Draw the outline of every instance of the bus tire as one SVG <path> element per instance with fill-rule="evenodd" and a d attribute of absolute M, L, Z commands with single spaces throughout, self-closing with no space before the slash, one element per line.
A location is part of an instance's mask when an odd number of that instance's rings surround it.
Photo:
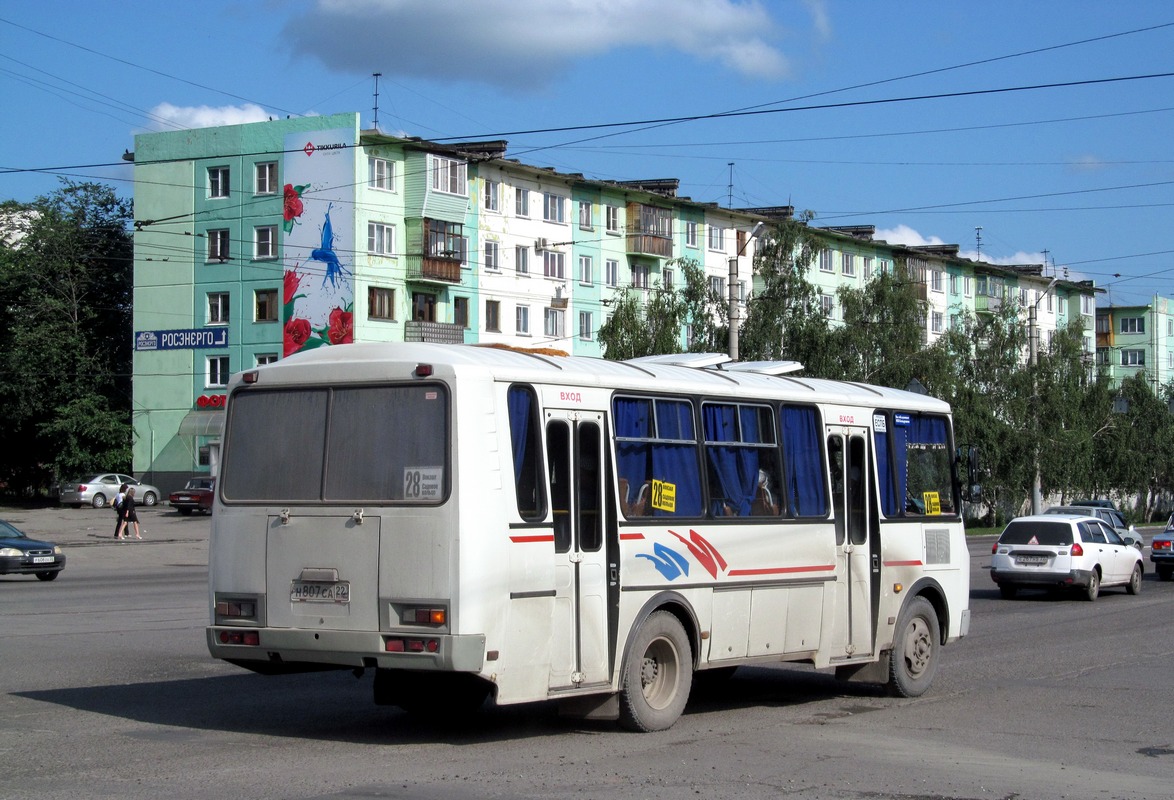
<path fill-rule="evenodd" d="M 938 619 L 935 609 L 929 601 L 922 597 L 914 597 L 907 603 L 898 620 L 890 660 L 888 688 L 891 694 L 902 697 L 917 697 L 925 693 L 932 683 L 939 662 L 940 639 Z"/>
<path fill-rule="evenodd" d="M 622 678 L 620 694 L 620 724 L 629 731 L 646 732 L 665 730 L 674 724 L 686 707 L 692 683 L 692 652 L 688 637 L 679 620 L 668 611 L 656 611 L 645 620 L 634 637 Z"/>

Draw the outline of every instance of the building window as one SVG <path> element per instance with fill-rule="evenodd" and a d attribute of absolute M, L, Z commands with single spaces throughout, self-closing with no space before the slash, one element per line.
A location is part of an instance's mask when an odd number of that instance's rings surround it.
<path fill-rule="evenodd" d="M 1081 311 L 1082 315 L 1090 316 L 1095 313 L 1095 305 L 1093 297 L 1089 295 L 1081 295 Z"/>
<path fill-rule="evenodd" d="M 618 234 L 620 231 L 620 208 L 616 206 L 608 205 L 605 212 L 606 226 L 606 231 L 609 233 Z"/>
<path fill-rule="evenodd" d="M 973 293 L 973 284 L 971 276 L 965 276 L 963 280 L 963 288 L 965 297 L 972 297 Z"/>
<path fill-rule="evenodd" d="M 277 257 L 277 226 L 261 226 L 254 229 L 254 259 L 258 260 L 273 259 Z"/>
<path fill-rule="evenodd" d="M 867 257 L 863 257 L 863 278 L 867 281 L 872 279 L 874 267 L 873 258 L 865 256 Z"/>
<path fill-rule="evenodd" d="M 500 332 L 500 302 L 495 300 L 486 300 L 485 305 L 485 325 L 486 331 L 495 332 Z"/>
<path fill-rule="evenodd" d="M 255 366 L 261 366 L 277 362 L 279 357 L 277 353 L 264 353 L 255 355 Z"/>
<path fill-rule="evenodd" d="M 517 216 L 529 218 L 529 190 L 519 187 L 515 191 L 515 212 Z"/>
<path fill-rule="evenodd" d="M 483 207 L 485 211 L 499 212 L 499 203 L 500 183 L 497 181 L 485 179 L 483 189 Z"/>
<path fill-rule="evenodd" d="M 208 181 L 208 198 L 225 198 L 229 197 L 229 184 L 230 172 L 228 167 L 211 167 L 207 169 Z"/>
<path fill-rule="evenodd" d="M 579 339 L 590 341 L 593 335 L 593 316 L 592 312 L 582 311 L 579 314 Z"/>
<path fill-rule="evenodd" d="M 439 192 L 464 196 L 467 195 L 467 164 L 463 161 L 436 155 L 429 155 L 432 162 L 432 189 Z"/>
<path fill-rule="evenodd" d="M 931 315 L 931 329 L 933 333 L 941 334 L 943 330 L 944 315 L 938 311 L 933 311 Z"/>
<path fill-rule="evenodd" d="M 207 259 L 209 262 L 218 261 L 222 263 L 230 259 L 230 241 L 228 229 L 207 230 L 207 242 L 208 246 Z"/>
<path fill-rule="evenodd" d="M 725 230 L 719 226 L 713 225 L 708 226 L 708 248 L 712 250 L 725 251 L 724 237 Z"/>
<path fill-rule="evenodd" d="M 1095 323 L 1095 329 L 1097 333 L 1102 333 L 1107 334 L 1110 330 L 1110 322 L 1108 316 L 1098 316 Z"/>
<path fill-rule="evenodd" d="M 1141 349 L 1123 349 L 1121 362 L 1122 366 L 1145 366 L 1145 351 Z"/>
<path fill-rule="evenodd" d="M 632 266 L 632 286 L 636 288 L 645 289 L 649 288 L 649 267 L 645 264 L 636 264 Z"/>
<path fill-rule="evenodd" d="M 207 324 L 214 325 L 221 325 L 228 324 L 229 320 L 229 293 L 214 292 L 207 295 Z"/>
<path fill-rule="evenodd" d="M 605 281 L 607 285 L 613 287 L 618 285 L 618 274 L 619 262 L 615 259 L 607 259 L 605 262 Z"/>
<path fill-rule="evenodd" d="M 255 193 L 261 195 L 276 194 L 278 190 L 278 166 L 276 161 L 257 163 L 255 166 Z"/>
<path fill-rule="evenodd" d="M 543 219 L 548 222 L 561 223 L 565 223 L 565 208 L 566 198 L 549 193 L 544 193 L 544 214 Z"/>
<path fill-rule="evenodd" d="M 564 311 L 560 309 L 546 308 L 544 316 L 544 334 L 549 337 L 560 338 L 564 337 Z"/>
<path fill-rule="evenodd" d="M 1167 336 L 1174 336 L 1174 319 L 1167 319 Z"/>
<path fill-rule="evenodd" d="M 529 307 L 524 305 L 518 305 L 516 308 L 516 333 L 519 335 L 530 335 L 529 314 Z"/>
<path fill-rule="evenodd" d="M 1096 365 L 1109 365 L 1109 348 L 1098 348 L 1096 351 Z"/>
<path fill-rule="evenodd" d="M 714 295 L 720 299 L 727 299 L 725 294 L 726 282 L 725 278 L 720 277 L 710 276 L 708 279 L 709 290 L 711 295 Z"/>
<path fill-rule="evenodd" d="M 820 301 L 821 311 L 826 318 L 832 318 L 834 308 L 832 296 L 821 293 L 819 297 Z"/>
<path fill-rule="evenodd" d="M 465 329 L 469 329 L 469 301 L 467 297 L 454 297 L 453 302 L 453 323 Z"/>
<path fill-rule="evenodd" d="M 375 222 L 368 222 L 368 253 L 375 255 L 394 256 L 395 229 L 393 225 Z"/>
<path fill-rule="evenodd" d="M 943 283 L 943 273 L 939 270 L 931 270 L 930 275 L 931 287 L 932 291 L 942 293 L 944 288 Z"/>
<path fill-rule="evenodd" d="M 486 241 L 483 248 L 484 256 L 483 260 L 485 269 L 489 271 L 499 271 L 501 267 L 500 260 L 500 247 L 498 242 L 494 241 Z"/>
<path fill-rule="evenodd" d="M 854 277 L 856 273 L 855 264 L 855 258 L 854 254 L 846 253 L 841 253 L 842 269 L 842 275 L 847 276 Z"/>
<path fill-rule="evenodd" d="M 578 224 L 580 229 L 589 230 L 593 230 L 593 204 L 588 201 L 579 201 L 578 206 Z"/>
<path fill-rule="evenodd" d="M 368 157 L 368 187 L 384 191 L 394 191 L 394 162 L 387 159 L 375 157 Z"/>
<path fill-rule="evenodd" d="M 685 242 L 688 247 L 696 248 L 698 245 L 698 223 L 693 221 L 685 222 Z"/>
<path fill-rule="evenodd" d="M 1120 333 L 1125 334 L 1140 334 L 1145 333 L 1145 317 L 1123 317 L 1120 321 Z"/>
<path fill-rule="evenodd" d="M 229 364 L 229 356 L 210 356 L 206 358 L 206 388 L 227 386 L 230 375 Z"/>
<path fill-rule="evenodd" d="M 395 290 L 390 288 L 372 286 L 368 288 L 368 319 L 394 321 L 395 317 L 394 310 Z"/>
<path fill-rule="evenodd" d="M 427 219 L 427 255 L 433 257 L 464 260 L 465 248 L 465 239 L 463 235 L 463 226 L 459 223 L 448 222 L 440 220 Z"/>
<path fill-rule="evenodd" d="M 1019 305 L 1022 307 L 1026 307 L 1028 304 L 1028 293 L 1026 288 L 1019 288 Z"/>
<path fill-rule="evenodd" d="M 278 298 L 278 291 L 274 289 L 262 289 L 254 291 L 255 305 L 255 322 L 274 322 L 278 320 L 279 311 Z"/>
<path fill-rule="evenodd" d="M 589 285 L 593 284 L 593 260 L 591 256 L 579 256 L 579 283 Z"/>
<path fill-rule="evenodd" d="M 833 272 L 832 259 L 832 252 L 827 249 L 822 249 L 819 254 L 819 271 L 830 273 Z"/>
<path fill-rule="evenodd" d="M 530 248 L 527 246 L 515 246 L 515 269 L 517 275 L 529 275 L 530 271 L 529 266 L 529 254 Z"/>
<path fill-rule="evenodd" d="M 565 278 L 565 254 L 559 251 L 543 250 L 544 262 L 544 276 L 550 278 L 555 278 L 561 280 Z"/>
<path fill-rule="evenodd" d="M 959 276 L 955 274 L 950 274 L 949 279 L 949 294 L 955 297 L 958 293 L 958 280 Z"/>
<path fill-rule="evenodd" d="M 674 271 L 670 268 L 666 268 L 662 270 L 663 282 L 663 287 L 665 290 L 672 291 L 674 287 Z"/>

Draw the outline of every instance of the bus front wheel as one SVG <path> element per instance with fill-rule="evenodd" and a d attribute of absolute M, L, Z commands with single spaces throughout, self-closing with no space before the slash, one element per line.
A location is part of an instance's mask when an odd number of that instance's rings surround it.
<path fill-rule="evenodd" d="M 929 601 L 922 597 L 914 597 L 908 603 L 900 615 L 896 629 L 890 660 L 888 688 L 893 695 L 904 697 L 916 697 L 925 693 L 932 683 L 939 661 L 940 640 L 938 619 L 935 609 Z"/>
<path fill-rule="evenodd" d="M 620 724 L 629 730 L 644 732 L 664 730 L 672 726 L 682 713 L 688 700 L 692 682 L 692 655 L 688 637 L 679 620 L 668 611 L 656 611 L 646 619 L 634 638 L 622 679 L 620 695 Z"/>

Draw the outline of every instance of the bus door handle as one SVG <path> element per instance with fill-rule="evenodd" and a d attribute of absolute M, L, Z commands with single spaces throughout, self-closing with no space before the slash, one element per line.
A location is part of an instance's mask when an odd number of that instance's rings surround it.
<path fill-rule="evenodd" d="M 609 565 L 609 580 L 612 585 L 618 584 L 618 566 L 614 563 Z"/>
<path fill-rule="evenodd" d="M 879 554 L 874 553 L 871 557 L 872 566 L 872 570 L 875 574 L 880 572 Z"/>

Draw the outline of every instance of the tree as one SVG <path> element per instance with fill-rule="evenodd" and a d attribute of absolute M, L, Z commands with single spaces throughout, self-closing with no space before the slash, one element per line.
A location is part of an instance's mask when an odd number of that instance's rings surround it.
<path fill-rule="evenodd" d="M 24 236 L 9 246 L 0 247 L 0 299 L 8 323 L 0 331 L 0 398 L 7 411 L 6 425 L 0 431 L 0 479 L 7 480 L 10 490 L 27 493 L 44 487 L 51 479 L 90 469 L 126 469 L 130 463 L 130 387 L 132 340 L 133 250 L 129 228 L 132 217 L 130 203 L 102 184 L 64 182 L 60 189 L 29 204 L 6 204 L 4 218 L 22 221 Z"/>
<path fill-rule="evenodd" d="M 903 388 L 915 374 L 913 368 L 925 346 L 926 301 L 919 299 L 905 269 L 899 266 L 893 272 L 880 272 L 858 289 L 843 286 L 838 293 L 844 323 L 831 332 L 831 352 L 839 364 L 836 377 L 875 384 Z"/>

